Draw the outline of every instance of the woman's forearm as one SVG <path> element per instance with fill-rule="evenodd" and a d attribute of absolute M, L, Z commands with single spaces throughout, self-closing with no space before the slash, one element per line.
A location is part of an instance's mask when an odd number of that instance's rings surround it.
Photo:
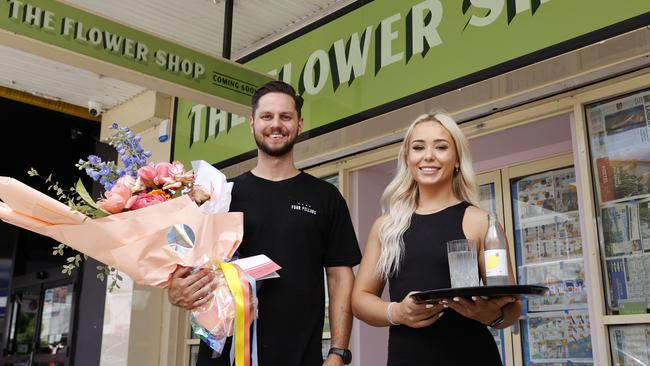
<path fill-rule="evenodd" d="M 352 307 L 354 315 L 359 319 L 373 326 L 380 327 L 389 326 L 390 324 L 387 317 L 387 310 L 389 303 L 385 301 L 376 295 L 359 291 L 357 294 L 353 295 Z"/>

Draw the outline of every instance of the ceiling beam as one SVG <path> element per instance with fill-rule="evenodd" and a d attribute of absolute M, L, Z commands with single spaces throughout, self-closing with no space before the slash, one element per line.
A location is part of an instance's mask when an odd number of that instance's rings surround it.
<path fill-rule="evenodd" d="M 91 122 L 101 122 L 101 117 L 97 116 L 97 117 L 90 116 L 88 109 L 60 101 L 46 99 L 36 95 L 29 93 L 0 86 L 0 97 L 28 104 L 77 117 L 85 119 Z"/>

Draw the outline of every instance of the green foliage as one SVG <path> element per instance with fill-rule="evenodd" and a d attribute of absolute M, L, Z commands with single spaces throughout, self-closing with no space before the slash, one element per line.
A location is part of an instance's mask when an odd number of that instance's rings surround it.
<path fill-rule="evenodd" d="M 106 278 L 108 281 L 108 291 L 111 292 L 115 289 L 120 287 L 119 282 L 123 280 L 122 276 L 119 273 L 115 268 L 108 266 L 103 266 L 99 265 L 101 266 L 97 266 L 97 278 L 103 282 Z"/>
<path fill-rule="evenodd" d="M 47 191 L 53 190 L 58 200 L 68 205 L 72 210 L 80 212 L 89 217 L 94 219 L 108 216 L 109 213 L 100 208 L 88 193 L 81 180 L 78 181 L 75 186 L 68 189 L 63 189 L 58 181 L 53 181 L 51 173 L 47 178 L 42 176 L 32 167 L 28 172 L 29 177 L 38 177 L 44 180 L 48 184 Z M 103 281 L 107 278 L 109 293 L 116 288 L 120 288 L 119 283 L 122 279 L 115 268 L 107 266 L 98 266 L 98 271 L 97 278 Z M 72 275 L 73 271 L 81 266 L 83 260 L 87 259 L 87 256 L 75 250 L 71 249 L 74 255 L 66 258 L 66 263 L 62 265 L 62 273 Z M 53 256 L 64 256 L 67 245 L 61 243 L 53 248 Z"/>

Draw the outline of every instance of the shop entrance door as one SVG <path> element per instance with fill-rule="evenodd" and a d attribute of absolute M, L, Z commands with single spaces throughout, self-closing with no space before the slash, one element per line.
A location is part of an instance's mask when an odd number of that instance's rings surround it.
<path fill-rule="evenodd" d="M 4 360 L 0 364 L 16 366 L 65 366 L 70 365 L 70 345 L 72 341 L 74 295 L 75 287 L 72 279 L 48 281 L 41 280 L 27 281 L 23 277 L 16 281 L 21 283 L 14 287 L 11 295 L 8 326 Z"/>

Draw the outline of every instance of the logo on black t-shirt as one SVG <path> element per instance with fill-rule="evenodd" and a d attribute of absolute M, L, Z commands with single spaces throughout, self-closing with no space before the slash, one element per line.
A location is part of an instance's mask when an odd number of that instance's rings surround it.
<path fill-rule="evenodd" d="M 305 212 L 314 215 L 318 214 L 317 213 L 317 211 L 311 207 L 311 205 L 303 203 L 297 203 L 293 204 L 290 204 L 290 209 Z"/>

